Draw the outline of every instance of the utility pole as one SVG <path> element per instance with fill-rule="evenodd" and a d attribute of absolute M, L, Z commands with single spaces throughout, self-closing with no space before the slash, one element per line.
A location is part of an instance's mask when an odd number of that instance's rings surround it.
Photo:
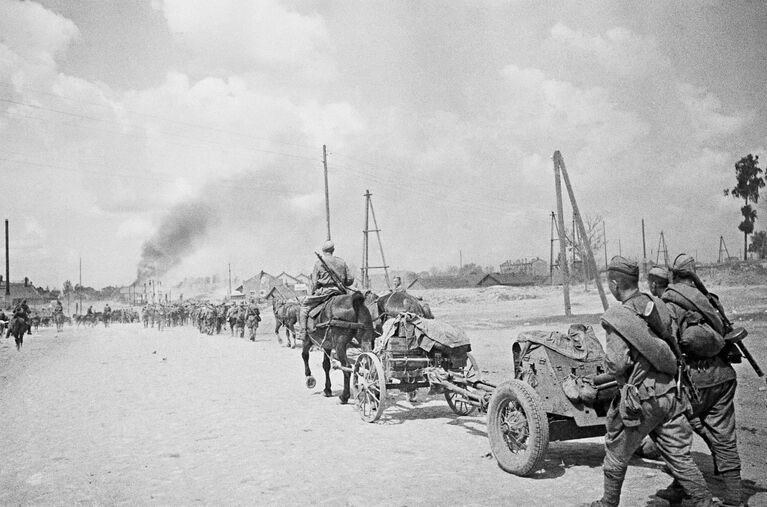
<path fill-rule="evenodd" d="M 555 152 L 554 162 L 555 184 L 557 207 L 557 225 L 559 241 L 560 259 L 559 265 L 562 276 L 562 280 L 565 316 L 571 316 L 571 307 L 569 289 L 570 276 L 567 264 L 565 231 L 564 230 L 563 208 L 561 182 L 560 169 L 556 155 L 559 152 Z"/>
<path fill-rule="evenodd" d="M 5 261 L 6 259 L 5 268 L 5 295 L 6 303 L 10 303 L 10 289 L 9 266 L 9 222 L 7 218 L 5 221 Z"/>
<path fill-rule="evenodd" d="M 228 294 L 231 299 L 232 293 L 232 289 L 231 270 L 231 263 L 228 263 Z"/>
<path fill-rule="evenodd" d="M 549 264 L 550 270 L 550 284 L 553 285 L 553 264 L 554 238 L 554 230 L 556 217 L 554 211 L 551 212 L 550 229 L 551 229 L 550 234 L 550 260 Z"/>
<path fill-rule="evenodd" d="M 79 260 L 79 284 L 78 282 L 79 288 L 78 294 L 79 296 L 79 314 L 83 314 L 82 307 L 82 288 L 83 290 L 82 283 L 82 259 L 80 255 Z"/>
<path fill-rule="evenodd" d="M 642 233 L 643 256 L 643 276 L 646 276 L 647 272 L 647 265 L 648 261 L 646 253 L 645 225 L 644 218 L 641 219 Z"/>
<path fill-rule="evenodd" d="M 603 221 L 603 243 L 604 249 L 605 269 L 608 269 L 607 246 L 605 226 L 604 218 Z"/>
<path fill-rule="evenodd" d="M 323 145 L 323 160 L 324 174 L 325 196 L 326 215 L 327 233 L 327 240 L 331 241 L 330 215 L 329 196 L 328 177 L 327 154 L 326 145 Z"/>
<path fill-rule="evenodd" d="M 566 186 L 580 234 L 581 240 L 585 239 L 584 244 L 584 248 L 587 258 L 583 261 L 588 263 L 589 269 L 593 270 L 594 280 L 604 309 L 607 310 L 608 304 L 604 290 L 602 286 L 599 274 L 585 227 L 583 223 L 564 162 L 560 152 L 556 151 L 554 155 L 555 166 L 558 165 L 561 170 L 561 174 Z"/>
<path fill-rule="evenodd" d="M 368 189 L 363 197 L 365 197 L 365 207 L 364 218 L 363 239 L 362 264 L 361 271 L 363 288 L 370 289 L 369 270 L 369 217 L 370 199 L 371 195 Z"/>
<path fill-rule="evenodd" d="M 659 236 L 659 240 L 656 255 L 656 264 L 658 264 L 660 257 L 661 253 L 663 253 L 665 266 L 669 268 L 669 259 L 667 246 L 664 235 L 663 231 L 661 231 Z"/>
<path fill-rule="evenodd" d="M 378 226 L 371 198 L 372 195 L 368 189 L 364 195 L 366 203 L 365 218 L 365 228 L 363 231 L 363 266 L 362 270 L 363 282 L 369 289 L 369 269 L 384 269 L 385 279 L 388 288 L 391 289 L 391 284 L 388 272 L 388 266 L 385 260 L 384 252 L 380 235 L 380 229 Z M 376 232 L 382 262 L 382 266 L 369 266 L 369 232 Z M 369 229 L 368 210 L 373 220 L 374 229 Z"/>
<path fill-rule="evenodd" d="M 722 236 L 720 236 L 719 251 L 718 263 L 728 262 L 730 257 L 726 244 Z"/>
<path fill-rule="evenodd" d="M 461 271 L 463 266 L 462 257 L 462 250 L 459 249 L 459 272 Z"/>

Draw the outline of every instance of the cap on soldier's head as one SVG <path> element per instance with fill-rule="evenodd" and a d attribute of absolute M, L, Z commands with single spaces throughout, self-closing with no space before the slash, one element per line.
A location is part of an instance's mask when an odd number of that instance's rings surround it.
<path fill-rule="evenodd" d="M 614 256 L 609 262 L 607 270 L 621 273 L 630 277 L 639 278 L 639 268 L 637 262 L 625 258 L 621 256 Z"/>
<path fill-rule="evenodd" d="M 322 251 L 331 253 L 334 252 L 335 247 L 333 242 L 330 240 L 328 240 L 323 243 L 322 247 Z"/>
<path fill-rule="evenodd" d="M 673 273 L 678 275 L 689 274 L 695 274 L 695 261 L 693 257 L 687 254 L 683 253 L 678 255 L 675 259 L 673 263 L 672 269 Z"/>
<path fill-rule="evenodd" d="M 651 268 L 648 273 L 648 277 L 654 277 L 659 279 L 668 280 L 668 270 L 664 267 L 656 266 Z"/>

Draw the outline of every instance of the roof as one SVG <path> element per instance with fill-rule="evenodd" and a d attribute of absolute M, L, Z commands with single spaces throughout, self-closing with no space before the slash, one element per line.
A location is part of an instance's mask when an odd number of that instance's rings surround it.
<path fill-rule="evenodd" d="M 477 285 L 509 285 L 513 286 L 528 285 L 532 285 L 536 282 L 533 276 L 521 273 L 491 273 L 483 276 L 477 283 Z"/>
<path fill-rule="evenodd" d="M 276 285 L 267 293 L 266 298 L 267 299 L 279 297 L 281 299 L 285 300 L 294 299 L 298 300 L 298 297 L 295 291 L 286 286 L 280 285 Z"/>
<path fill-rule="evenodd" d="M 16 282 L 10 282 L 10 297 L 12 300 L 19 299 L 26 299 L 30 301 L 38 301 L 44 299 L 42 295 L 41 296 L 32 284 L 25 285 L 23 282 L 14 283 Z M 5 290 L 6 286 L 5 282 L 0 282 L 0 296 L 5 296 Z"/>
<path fill-rule="evenodd" d="M 286 277 L 298 283 L 299 281 L 297 278 L 283 271 L 278 276 L 277 274 L 276 278 L 280 278 Z"/>

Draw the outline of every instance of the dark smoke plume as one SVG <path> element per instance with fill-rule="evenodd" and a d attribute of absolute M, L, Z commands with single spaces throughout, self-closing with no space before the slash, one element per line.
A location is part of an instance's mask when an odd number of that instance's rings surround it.
<path fill-rule="evenodd" d="M 200 239 L 204 237 L 209 227 L 217 221 L 217 215 L 215 210 L 203 202 L 180 203 L 172 208 L 152 237 L 143 244 L 141 257 L 137 270 L 137 283 L 152 277 L 162 276 L 177 265 L 196 248 Z"/>

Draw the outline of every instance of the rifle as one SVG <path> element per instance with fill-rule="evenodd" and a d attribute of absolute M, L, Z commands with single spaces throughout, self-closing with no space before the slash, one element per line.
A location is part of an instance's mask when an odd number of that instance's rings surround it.
<path fill-rule="evenodd" d="M 338 277 L 334 271 L 330 268 L 319 253 L 314 252 L 316 256 L 326 270 L 331 279 L 337 287 L 344 294 L 348 293 L 346 288 L 342 281 Z"/>
<path fill-rule="evenodd" d="M 691 403 L 697 403 L 700 399 L 700 394 L 698 389 L 694 383 L 690 374 L 690 369 L 685 360 L 678 342 L 674 334 L 665 329 L 665 332 L 659 333 L 661 339 L 668 343 L 677 359 L 676 390 L 676 398 L 681 401 L 683 393 L 682 387 L 686 385 L 689 389 L 688 395 Z M 653 330 L 665 328 L 660 321 L 660 317 L 653 301 L 651 299 L 647 304 L 642 315 L 643 319 L 647 322 Z"/>
<path fill-rule="evenodd" d="M 734 347 L 736 349 L 735 353 L 739 353 L 743 357 L 745 357 L 758 377 L 763 379 L 764 373 L 748 349 L 742 341 L 749 333 L 743 327 L 734 328 L 731 322 L 727 317 L 717 295 L 709 292 L 696 273 L 692 273 L 691 278 L 698 290 L 706 296 L 709 301 L 719 314 L 724 325 L 725 331 L 724 339 L 727 345 L 725 349 Z M 741 362 L 738 360 L 730 362 Z"/>

